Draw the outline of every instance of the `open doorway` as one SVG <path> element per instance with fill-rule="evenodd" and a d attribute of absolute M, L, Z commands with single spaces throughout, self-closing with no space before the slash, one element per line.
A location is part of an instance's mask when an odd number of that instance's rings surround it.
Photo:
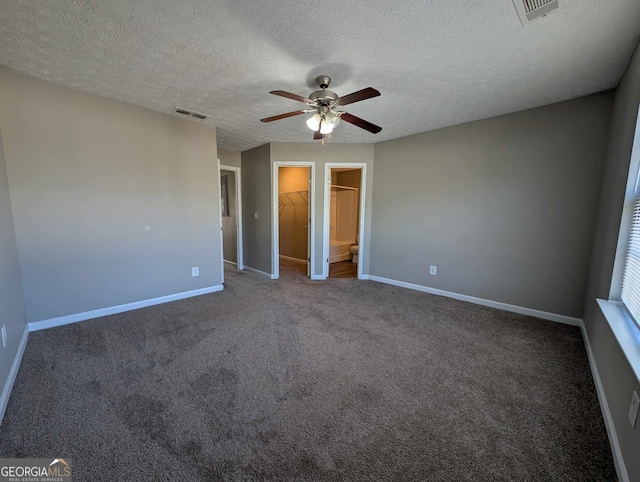
<path fill-rule="evenodd" d="M 220 181 L 221 211 L 221 225 L 223 261 L 237 266 L 240 270 L 244 269 L 243 262 L 242 237 L 242 221 L 240 168 L 224 165 L 220 165 L 219 173 Z"/>
<path fill-rule="evenodd" d="M 273 270 L 275 278 L 279 278 L 281 273 L 296 274 L 312 278 L 313 252 L 313 196 L 311 191 L 314 171 L 312 163 L 287 163 L 274 163 L 274 201 L 273 218 L 274 239 L 273 244 L 274 250 L 274 263 Z"/>
<path fill-rule="evenodd" d="M 366 166 L 359 164 L 350 165 L 338 164 L 326 164 L 326 171 L 327 184 L 325 190 L 325 241 L 324 245 L 325 253 L 325 276 L 331 278 L 362 278 L 362 267 L 361 263 L 363 246 L 364 206 L 365 198 L 364 193 Z"/>

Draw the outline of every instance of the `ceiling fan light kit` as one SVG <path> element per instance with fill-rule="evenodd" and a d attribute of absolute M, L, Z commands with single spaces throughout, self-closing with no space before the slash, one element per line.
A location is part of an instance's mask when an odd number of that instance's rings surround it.
<path fill-rule="evenodd" d="M 298 101 L 306 104 L 311 108 L 261 119 L 262 122 L 269 122 L 306 113 L 314 113 L 306 122 L 307 126 L 314 132 L 314 140 L 321 140 L 324 146 L 325 136 L 330 135 L 340 122 L 341 118 L 347 122 L 375 134 L 379 133 L 382 128 L 348 113 L 337 109 L 345 105 L 380 96 L 380 92 L 370 87 L 361 90 L 341 97 L 334 92 L 327 89 L 332 81 L 328 75 L 321 75 L 315 79 L 321 89 L 311 93 L 308 98 L 280 90 L 269 92 L 272 94 Z"/>
<path fill-rule="evenodd" d="M 319 113 L 316 113 L 306 121 L 307 126 L 313 131 L 315 131 L 319 130 L 320 125 L 322 118 Z"/>

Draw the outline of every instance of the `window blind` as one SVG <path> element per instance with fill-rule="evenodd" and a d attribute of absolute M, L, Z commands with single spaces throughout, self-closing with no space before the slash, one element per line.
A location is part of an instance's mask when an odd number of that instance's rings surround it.
<path fill-rule="evenodd" d="M 635 201 L 634 207 L 631 231 L 622 284 L 621 300 L 636 322 L 640 325 L 640 198 Z"/>

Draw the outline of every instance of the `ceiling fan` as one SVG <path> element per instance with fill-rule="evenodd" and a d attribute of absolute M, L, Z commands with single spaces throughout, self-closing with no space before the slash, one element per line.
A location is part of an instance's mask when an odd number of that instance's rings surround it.
<path fill-rule="evenodd" d="M 332 81 L 328 75 L 320 75 L 315 79 L 321 90 L 314 91 L 307 97 L 300 96 L 295 94 L 280 90 L 271 91 L 270 93 L 276 95 L 298 101 L 307 104 L 309 108 L 262 119 L 261 122 L 269 122 L 308 113 L 314 113 L 306 122 L 309 128 L 314 131 L 314 140 L 321 140 L 324 145 L 324 135 L 330 135 L 341 119 L 345 121 L 375 134 L 379 133 L 382 128 L 356 116 L 336 109 L 343 106 L 375 97 L 380 96 L 380 92 L 371 87 L 340 97 L 334 92 L 327 89 Z"/>

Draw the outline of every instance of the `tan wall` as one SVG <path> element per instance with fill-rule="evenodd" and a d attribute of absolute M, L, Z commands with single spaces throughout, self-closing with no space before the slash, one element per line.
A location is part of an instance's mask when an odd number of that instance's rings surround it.
<path fill-rule="evenodd" d="M 361 184 L 361 169 L 356 169 L 358 170 L 339 171 L 336 173 L 335 184 L 339 185 L 344 186 L 354 187 L 359 189 Z"/>
<path fill-rule="evenodd" d="M 309 207 L 308 203 L 309 167 L 280 167 L 278 174 L 279 185 L 278 192 L 287 194 L 279 194 L 279 255 L 306 261 L 308 257 L 308 224 Z"/>
<path fill-rule="evenodd" d="M 217 151 L 218 158 L 221 164 L 232 167 L 241 167 L 241 152 L 228 149 L 224 148 L 218 146 Z"/>
<path fill-rule="evenodd" d="M 26 326 L 19 262 L 15 236 L 14 227 L 8 183 L 5 166 L 5 162 L 1 131 L 0 134 L 0 325 L 6 325 L 7 337 L 7 347 L 0 346 L 0 391 L 5 387 L 12 365 L 17 354 L 19 345 Z M 0 406 L 0 420 L 4 413 L 4 406 Z"/>
<path fill-rule="evenodd" d="M 358 170 L 340 171 L 336 172 L 335 180 L 335 184 L 339 185 L 344 186 L 352 187 L 360 189 L 361 185 L 362 169 L 356 169 Z M 357 201 L 356 199 L 357 209 L 357 215 L 359 220 L 360 212 L 360 196 L 358 190 Z M 359 223 L 356 223 L 356 236 L 360 235 L 359 234 Z"/>
<path fill-rule="evenodd" d="M 582 317 L 587 276 L 612 106 L 613 93 L 607 92 L 565 102 L 375 144 L 375 163 L 370 274 L 480 298 L 577 318 Z M 437 276 L 429 275 L 430 265 L 437 265 Z"/>
<path fill-rule="evenodd" d="M 21 266 L 27 321 L 39 321 L 218 285 L 222 282 L 216 132 L 211 127 L 8 72 L 0 72 L 0 127 L 3 137 L 17 243 Z M 200 267 L 200 277 L 192 277 L 190 269 L 195 266 Z"/>
<path fill-rule="evenodd" d="M 608 323 L 596 303 L 596 298 L 608 299 L 611 292 L 616 300 L 616 286 L 620 281 L 621 273 L 613 273 L 615 264 L 627 182 L 630 174 L 630 164 L 640 101 L 640 48 L 637 48 L 616 90 L 605 168 L 603 173 L 598 216 L 591 258 L 589 281 L 584 309 L 584 321 L 618 438 L 630 481 L 640 480 L 640 421 L 632 428 L 628 419 L 628 414 L 633 390 L 640 395 L 640 380 L 635 376 Z M 636 332 L 636 340 L 640 339 L 640 333 Z M 631 223 L 629 218 L 621 224 Z M 625 245 L 620 254 L 624 257 Z"/>
<path fill-rule="evenodd" d="M 278 174 L 279 185 L 278 188 L 278 192 L 308 191 L 309 168 L 303 167 L 281 167 Z"/>

